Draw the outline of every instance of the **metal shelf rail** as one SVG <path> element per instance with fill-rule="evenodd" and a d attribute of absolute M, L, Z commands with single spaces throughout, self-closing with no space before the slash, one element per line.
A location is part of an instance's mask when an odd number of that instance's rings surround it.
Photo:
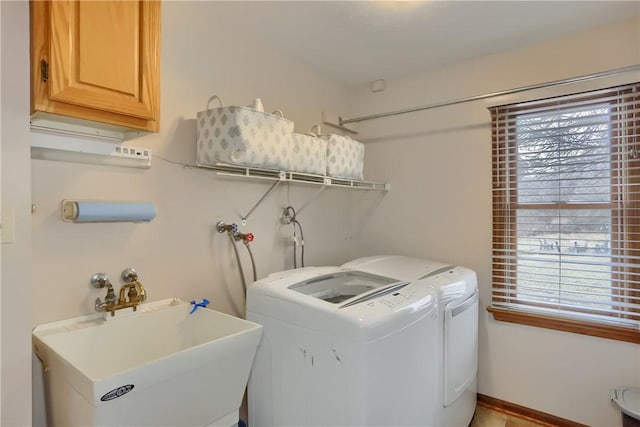
<path fill-rule="evenodd" d="M 331 177 L 326 176 L 263 168 L 218 163 L 214 166 L 204 165 L 198 165 L 198 167 L 215 170 L 218 175 L 232 177 L 263 180 L 274 181 L 270 187 L 258 201 L 253 206 L 246 215 L 241 218 L 241 223 L 243 226 L 247 224 L 247 220 L 254 211 L 269 195 L 280 183 L 285 182 L 318 185 L 322 186 L 319 192 L 329 187 L 346 188 L 361 190 L 367 190 L 390 191 L 390 184 Z"/>
<path fill-rule="evenodd" d="M 242 166 L 218 163 L 214 166 L 198 165 L 202 167 L 215 170 L 218 175 L 287 182 L 317 185 L 365 190 L 390 191 L 390 184 L 341 178 L 287 171 L 246 166 Z"/>

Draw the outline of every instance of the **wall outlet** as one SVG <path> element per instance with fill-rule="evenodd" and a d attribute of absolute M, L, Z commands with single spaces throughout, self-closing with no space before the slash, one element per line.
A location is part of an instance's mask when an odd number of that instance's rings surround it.
<path fill-rule="evenodd" d="M 139 159 L 151 162 L 151 150 L 146 148 L 136 148 L 119 145 L 114 147 L 110 155 L 115 157 L 128 158 Z"/>

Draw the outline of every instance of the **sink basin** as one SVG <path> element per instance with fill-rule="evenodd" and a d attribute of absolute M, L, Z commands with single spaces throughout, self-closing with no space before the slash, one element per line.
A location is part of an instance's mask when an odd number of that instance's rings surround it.
<path fill-rule="evenodd" d="M 242 319 L 201 307 L 190 315 L 191 305 L 174 298 L 140 305 L 132 314 L 116 312 L 114 317 L 108 320 L 100 313 L 37 326 L 33 331 L 34 351 L 43 362 L 48 416 L 50 424 L 64 426 L 114 425 L 121 426 L 161 425 L 172 426 L 231 426 L 238 422 L 238 413 L 255 353 L 262 334 L 262 326 Z"/>

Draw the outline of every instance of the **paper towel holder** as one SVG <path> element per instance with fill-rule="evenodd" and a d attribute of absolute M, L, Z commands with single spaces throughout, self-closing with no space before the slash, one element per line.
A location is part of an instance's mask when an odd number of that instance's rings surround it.
<path fill-rule="evenodd" d="M 156 216 L 155 204 L 148 202 L 116 201 L 81 201 L 77 200 L 63 199 L 61 205 L 62 220 L 66 222 L 84 223 L 91 222 L 149 222 Z M 83 207 L 91 207 L 92 213 L 88 216 L 83 213 Z"/>

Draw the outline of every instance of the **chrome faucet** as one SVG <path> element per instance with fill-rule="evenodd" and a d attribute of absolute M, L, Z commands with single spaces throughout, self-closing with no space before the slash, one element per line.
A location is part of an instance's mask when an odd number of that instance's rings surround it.
<path fill-rule="evenodd" d="M 107 306 L 113 306 L 117 302 L 117 298 L 114 291 L 113 287 L 108 277 L 105 273 L 95 273 L 91 278 L 91 284 L 96 288 L 102 288 L 107 287 L 107 294 L 103 303 L 98 297 L 95 302 L 95 307 L 96 311 L 106 311 Z"/>
<path fill-rule="evenodd" d="M 113 317 L 116 310 L 132 307 L 135 312 L 138 305 L 147 299 L 146 291 L 143 286 L 138 280 L 138 276 L 136 270 L 132 268 L 126 268 L 121 275 L 121 279 L 125 284 L 121 286 L 119 293 L 119 297 L 116 297 L 114 290 L 106 274 L 102 273 L 94 274 L 91 279 L 91 283 L 94 287 L 99 288 L 107 287 L 107 294 L 103 303 L 100 298 L 96 298 L 95 305 L 96 311 L 105 312 L 110 312 Z"/>

